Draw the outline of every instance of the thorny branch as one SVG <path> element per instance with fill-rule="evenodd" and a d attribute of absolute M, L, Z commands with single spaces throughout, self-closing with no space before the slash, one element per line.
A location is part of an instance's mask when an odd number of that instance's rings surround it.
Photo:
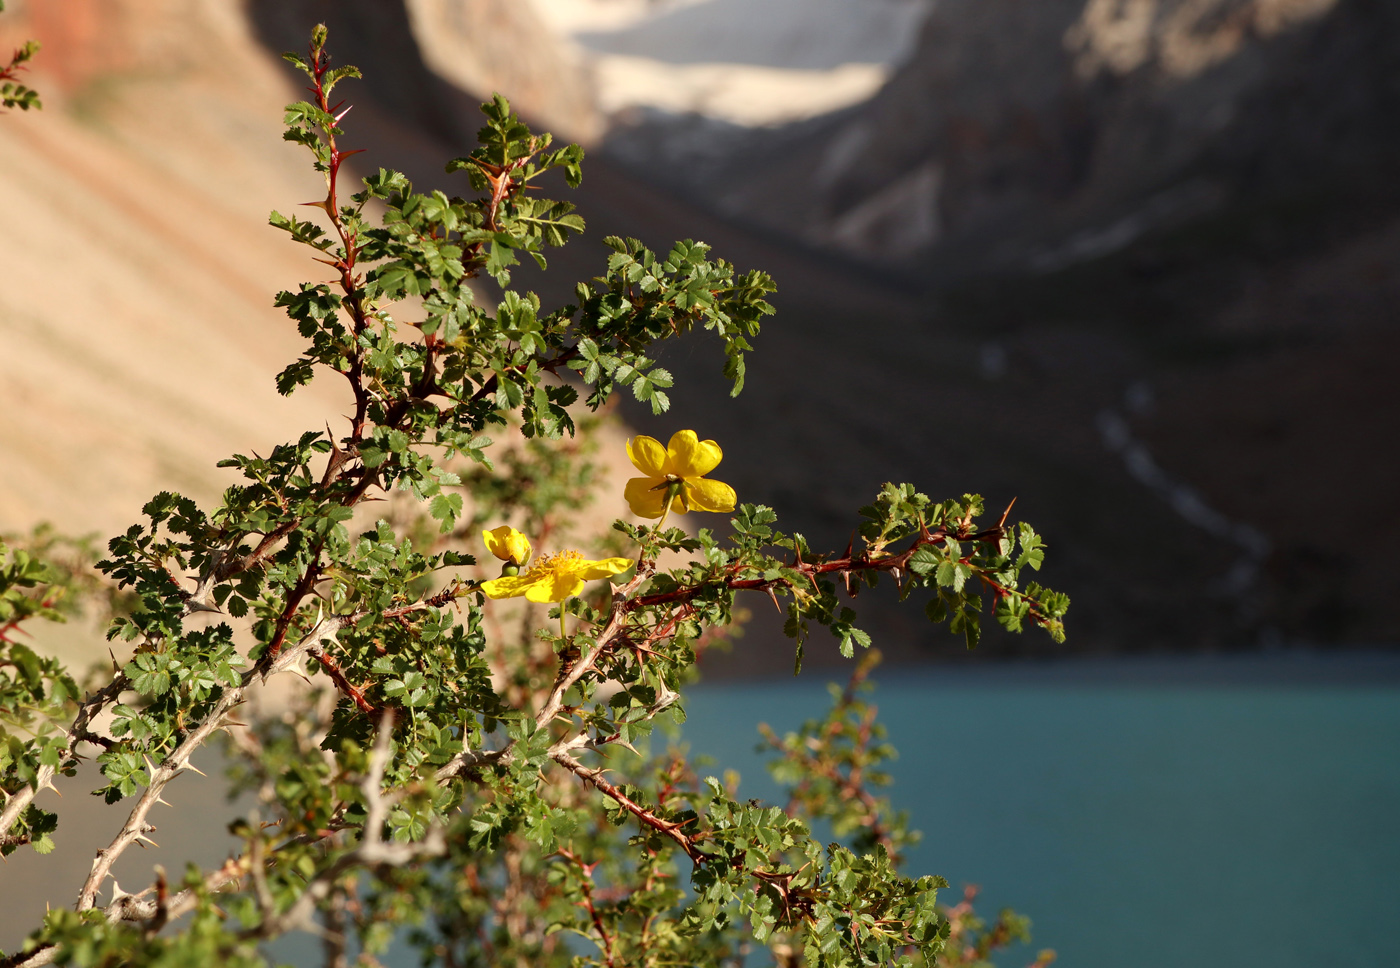
<path fill-rule="evenodd" d="M 974 543 L 1000 539 L 1005 533 L 1004 522 L 992 528 L 974 532 L 966 528 L 955 529 L 951 532 L 941 527 L 933 531 L 923 527 L 911 545 L 901 553 L 889 555 L 864 552 L 856 556 L 849 547 L 845 556 L 814 562 L 803 561 L 799 553 L 787 567 L 800 572 L 813 588 L 817 588 L 817 577 L 831 575 L 843 580 L 848 593 L 854 593 L 855 576 L 867 572 L 888 572 L 898 583 L 908 569 L 909 561 L 920 548 L 944 545 L 950 538 Z M 659 593 L 638 596 L 625 602 L 626 611 L 635 611 L 666 604 L 687 602 L 717 587 L 738 591 L 747 590 L 768 592 L 779 587 L 796 588 L 792 579 L 782 576 L 774 578 L 740 578 L 737 571 L 718 582 L 697 584 Z M 968 555 L 958 560 L 972 569 L 976 577 L 997 597 L 1012 595 L 1013 591 L 976 566 Z M 1036 603 L 1028 599 L 1033 619 L 1043 622 L 1047 618 Z"/>
<path fill-rule="evenodd" d="M 331 639 L 346 623 L 344 616 L 328 616 L 322 618 L 296 645 L 285 650 L 264 669 L 252 669 L 243 675 L 238 686 L 227 689 L 204 720 L 187 733 L 181 743 L 159 765 L 147 760 L 149 783 L 121 830 L 107 847 L 99 851 L 90 872 L 79 893 L 77 911 L 88 910 L 94 906 L 97 894 L 116 860 L 132 843 L 151 840 L 147 835 L 156 829 L 146 818 L 156 803 L 165 803 L 160 794 L 177 775 L 194 768 L 190 763 L 190 757 L 213 733 L 225 726 L 229 714 L 242 702 L 249 688 L 255 683 L 292 667 L 314 646 Z"/>

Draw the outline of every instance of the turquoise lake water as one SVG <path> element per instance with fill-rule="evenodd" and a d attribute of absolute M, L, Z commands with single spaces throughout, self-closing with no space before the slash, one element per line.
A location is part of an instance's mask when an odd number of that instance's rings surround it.
<path fill-rule="evenodd" d="M 879 714 L 900 754 L 890 795 L 926 837 L 909 855 L 909 872 L 942 874 L 958 890 L 965 882 L 982 885 L 979 906 L 987 913 L 1008 905 L 1034 919 L 1034 945 L 1000 956 L 1001 966 L 1025 965 L 1040 947 L 1055 948 L 1063 965 L 1079 968 L 1208 968 L 1229 966 L 1391 968 L 1400 964 L 1400 683 L 1391 662 L 1349 668 L 1321 662 L 1278 674 L 1280 666 L 1251 660 L 1243 663 L 1172 662 L 914 673 L 877 670 Z M 805 676 L 797 682 L 698 688 L 690 698 L 686 741 L 743 773 L 742 795 L 774 800 L 779 796 L 753 749 L 760 719 L 781 733 L 820 713 L 829 701 L 822 681 Z"/>
<path fill-rule="evenodd" d="M 877 669 L 874 700 L 900 754 L 890 795 L 926 836 L 909 858 L 909 873 L 940 873 L 952 883 L 951 902 L 965 883 L 981 884 L 984 913 L 1009 905 L 1034 919 L 1034 945 L 999 957 L 1000 968 L 1021 968 L 1040 946 L 1055 948 L 1065 968 L 1393 968 L 1400 965 L 1400 656 L 1370 655 L 1003 664 L 975 669 Z M 703 685 L 688 693 L 687 743 L 742 773 L 741 796 L 783 802 L 754 749 L 760 720 L 783 732 L 822 714 L 829 702 L 824 674 L 808 671 L 800 679 L 758 684 Z M 49 804 L 62 813 L 58 851 L 46 858 L 21 851 L 0 868 L 0 947 L 13 947 L 42 916 L 46 900 L 68 898 L 125 816 L 82 794 L 95 780 L 70 781 L 77 794 Z M 248 808 L 224 803 L 216 769 L 206 760 L 211 778 L 183 777 L 168 797 L 181 808 L 156 816 L 162 849 L 127 853 L 117 874 L 125 887 L 148 883 L 153 862 L 179 871 L 187 860 L 217 866 L 234 842 L 207 834 L 206 817 L 232 818 Z M 270 947 L 279 959 L 299 965 L 319 965 L 319 943 L 299 934 Z M 413 953 L 393 950 L 384 961 L 395 968 L 418 964 Z"/>

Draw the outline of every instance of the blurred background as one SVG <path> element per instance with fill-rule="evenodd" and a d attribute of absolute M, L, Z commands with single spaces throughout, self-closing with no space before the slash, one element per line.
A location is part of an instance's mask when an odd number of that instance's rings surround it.
<path fill-rule="evenodd" d="M 861 617 L 886 655 L 893 742 L 904 751 L 895 789 L 930 836 L 915 863 L 959 880 L 985 879 L 987 904 L 1024 907 L 1068 965 L 1400 964 L 1393 871 L 1400 858 L 1400 563 L 1400 457 L 1400 325 L 1400 5 L 1386 0 L 183 0 L 8 0 L 0 48 L 32 37 L 44 43 L 29 79 L 46 100 L 42 113 L 0 118 L 0 469 L 0 531 L 59 520 L 68 531 L 114 534 L 162 487 L 211 500 L 226 483 L 213 461 L 289 438 L 344 411 L 333 386 L 277 397 L 270 378 L 300 347 L 271 294 L 310 276 L 304 256 L 265 220 L 323 191 L 298 150 L 280 141 L 280 106 L 302 95 L 277 54 L 303 47 L 312 23 L 328 22 L 333 53 L 365 70 L 347 126 L 364 168 L 397 167 L 425 188 L 459 191 L 441 164 L 471 144 L 478 100 L 498 90 L 535 124 L 588 147 L 580 205 L 590 233 L 520 281 L 554 303 L 603 266 L 602 234 L 634 235 L 656 248 L 697 237 L 742 269 L 765 268 L 780 286 L 740 398 L 725 397 L 717 348 L 696 337 L 663 360 L 678 378 L 664 419 L 622 403 L 626 430 L 664 436 L 684 425 L 724 444 L 723 478 L 821 547 L 841 548 L 881 482 L 911 480 L 937 500 L 972 490 L 1037 526 L 1051 546 L 1042 581 L 1072 596 L 1067 645 L 989 630 L 978 653 L 876 595 Z M 698 747 L 743 757 L 755 734 L 737 710 L 768 709 L 775 728 L 795 725 L 815 683 L 786 685 L 792 648 L 760 608 L 734 652 L 713 658 L 688 731 Z M 843 674 L 829 642 L 808 647 L 816 677 Z"/>

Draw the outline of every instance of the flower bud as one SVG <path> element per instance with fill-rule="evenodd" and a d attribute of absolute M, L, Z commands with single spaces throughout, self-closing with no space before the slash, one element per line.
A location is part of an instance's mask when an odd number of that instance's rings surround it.
<path fill-rule="evenodd" d="M 482 537 L 487 548 L 494 556 L 515 566 L 522 566 L 530 559 L 531 547 L 529 540 L 522 533 L 507 525 L 503 525 L 494 529 L 482 532 Z"/>

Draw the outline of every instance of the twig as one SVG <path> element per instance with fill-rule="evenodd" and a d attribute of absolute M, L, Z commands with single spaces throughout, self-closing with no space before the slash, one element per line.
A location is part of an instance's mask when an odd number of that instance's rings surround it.
<path fill-rule="evenodd" d="M 646 825 L 675 841 L 694 863 L 699 864 L 709 859 L 709 855 L 700 850 L 693 839 L 679 829 L 685 824 L 666 821 L 633 800 L 603 777 L 603 771 L 586 767 L 565 752 L 552 753 L 552 759 L 572 772 L 616 802 Z"/>
<path fill-rule="evenodd" d="M 394 715 L 392 709 L 385 709 L 360 789 L 365 799 L 366 819 L 362 829 L 361 843 L 311 879 L 291 907 L 281 914 L 265 914 L 261 923 L 243 932 L 245 937 L 273 937 L 295 927 L 319 933 L 321 927 L 313 922 L 312 916 L 318 904 L 328 897 L 339 877 L 358 866 L 379 867 L 400 867 L 420 858 L 439 856 L 447 850 L 443 828 L 437 824 L 431 825 L 422 840 L 415 842 L 394 842 L 383 839 L 383 830 L 391 808 L 403 795 L 398 792 L 385 794 L 382 789 L 384 771 L 390 757 Z"/>

